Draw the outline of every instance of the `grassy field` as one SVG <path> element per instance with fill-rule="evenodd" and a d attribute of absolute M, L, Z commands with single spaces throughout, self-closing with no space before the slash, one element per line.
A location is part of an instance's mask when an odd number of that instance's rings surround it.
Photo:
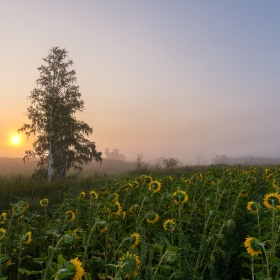
<path fill-rule="evenodd" d="M 130 170 L 135 169 L 135 165 L 130 162 L 108 159 L 104 158 L 101 165 L 94 161 L 91 163 L 83 166 L 83 174 L 103 173 L 114 174 L 124 173 Z M 31 174 L 36 167 L 37 163 L 37 159 L 33 159 L 27 160 L 24 164 L 22 158 L 6 158 L 2 157 L 0 160 L 0 174 L 4 175 L 5 174 L 9 174 L 13 173 L 18 174 L 18 173 L 25 174 Z"/>
<path fill-rule="evenodd" d="M 171 170 L 132 170 L 119 174 L 102 174 L 98 173 L 75 176 L 49 183 L 42 181 L 34 181 L 30 176 L 17 174 L 1 175 L 0 212 L 0 279 L 93 279 L 116 279 L 161 280 L 174 279 L 229 279 L 260 279 L 264 280 L 280 278 L 280 256 L 278 252 L 280 196 L 278 192 L 280 184 L 280 168 L 239 166 L 233 167 L 195 166 L 197 167 L 183 167 Z"/>

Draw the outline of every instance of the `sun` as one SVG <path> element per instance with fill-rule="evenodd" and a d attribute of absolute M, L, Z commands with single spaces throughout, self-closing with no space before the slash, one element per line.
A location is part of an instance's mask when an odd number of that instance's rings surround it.
<path fill-rule="evenodd" d="M 20 144 L 20 140 L 21 140 L 19 135 L 13 135 L 11 138 L 11 144 L 14 145 L 19 145 Z"/>

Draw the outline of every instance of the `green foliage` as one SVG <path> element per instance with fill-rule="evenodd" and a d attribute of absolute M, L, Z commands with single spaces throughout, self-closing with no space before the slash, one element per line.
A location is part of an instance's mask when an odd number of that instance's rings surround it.
<path fill-rule="evenodd" d="M 28 137 L 33 134 L 38 134 L 37 138 L 33 144 L 33 150 L 26 151 L 24 160 L 33 157 L 39 157 L 37 168 L 34 173 L 35 178 L 46 178 L 50 181 L 54 178 L 61 178 L 65 177 L 67 171 L 71 168 L 82 170 L 82 164 L 90 162 L 94 159 L 99 162 L 102 162 L 101 153 L 96 151 L 95 143 L 88 140 L 84 137 L 92 133 L 92 129 L 84 122 L 76 119 L 75 112 L 83 110 L 84 106 L 78 86 L 76 84 L 75 71 L 67 69 L 72 66 L 73 61 L 64 61 L 67 57 L 67 51 L 54 46 L 47 57 L 43 59 L 46 64 L 39 67 L 40 77 L 37 81 L 37 86 L 31 93 L 29 97 L 31 104 L 27 109 L 27 115 L 32 124 L 25 124 L 18 130 L 25 133 Z"/>
<path fill-rule="evenodd" d="M 208 279 L 212 280 L 221 279 L 229 280 L 236 279 L 279 279 L 280 257 L 278 250 L 278 230 L 280 226 L 279 211 L 280 203 L 277 199 L 280 175 L 280 169 L 259 169 L 255 167 L 218 168 L 212 167 L 203 172 L 159 177 L 144 175 L 128 178 L 119 177 L 105 183 L 100 181 L 100 185 L 94 185 L 94 180 L 81 184 L 82 180 L 64 181 L 66 187 L 79 185 L 75 192 L 65 193 L 64 198 L 53 207 L 53 197 L 47 193 L 38 195 L 37 204 L 42 210 L 38 211 L 29 207 L 30 201 L 18 197 L 5 212 L 6 216 L 0 222 L 3 237 L 0 241 L 0 277 L 11 279 L 72 279 L 77 272 L 81 276 L 84 272 L 84 279 L 133 279 L 155 280 L 160 279 Z M 252 245 L 262 252 L 256 256 L 251 255 L 253 246 L 247 253 L 243 243 L 249 235 L 256 238 Z M 51 202 L 45 206 L 40 206 L 39 201 L 45 197 Z M 249 208 L 252 201 L 261 204 L 260 208 Z M 275 201 L 271 202 L 267 194 L 273 195 Z M 182 200 L 176 200 L 179 192 Z M 156 183 L 157 188 L 151 187 Z"/>

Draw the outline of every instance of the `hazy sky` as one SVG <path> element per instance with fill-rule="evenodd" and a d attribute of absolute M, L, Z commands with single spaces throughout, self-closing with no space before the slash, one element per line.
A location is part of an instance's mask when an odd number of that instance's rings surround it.
<path fill-rule="evenodd" d="M 149 1 L 113 0 L 83 0 L 79 1 L 67 0 L 40 0 L 10 1 L 0 0 L 0 98 L 0 157 L 6 156 L 21 157 L 31 146 L 32 140 L 27 142 L 22 133 L 22 145 L 12 146 L 9 141 L 12 134 L 28 120 L 25 114 L 30 102 L 27 98 L 35 87 L 35 83 L 39 76 L 38 68 L 53 46 L 67 49 L 77 75 L 77 80 L 85 106 L 84 112 L 77 117 L 87 123 L 94 129 L 90 139 L 96 142 L 98 151 L 104 152 L 105 148 L 117 148 L 129 159 L 134 159 L 137 153 L 143 153 L 145 159 L 161 157 L 176 157 L 185 163 L 195 163 L 197 155 L 208 163 L 217 155 L 240 156 L 250 155 L 276 157 L 280 155 L 280 131 L 279 127 L 280 107 L 280 0 L 258 1 L 254 0 L 218 1 L 157 0 Z"/>

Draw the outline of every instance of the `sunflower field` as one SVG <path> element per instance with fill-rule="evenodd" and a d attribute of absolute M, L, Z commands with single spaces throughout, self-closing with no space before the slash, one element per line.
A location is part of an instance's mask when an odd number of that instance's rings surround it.
<path fill-rule="evenodd" d="M 113 280 L 132 279 L 150 280 L 185 279 L 238 279 L 275 280 L 280 279 L 280 255 L 279 251 L 280 209 L 280 167 L 271 168 L 247 167 L 220 168 L 212 166 L 203 172 L 182 175 L 176 174 L 165 176 L 141 175 L 132 179 L 118 178 L 95 189 L 75 195 L 66 194 L 60 204 L 53 205 L 49 197 L 44 196 L 37 202 L 39 209 L 31 209 L 28 199 L 19 198 L 0 214 L 0 280 L 8 279 L 77 280 L 83 279 L 88 280 L 109 279 Z"/>

